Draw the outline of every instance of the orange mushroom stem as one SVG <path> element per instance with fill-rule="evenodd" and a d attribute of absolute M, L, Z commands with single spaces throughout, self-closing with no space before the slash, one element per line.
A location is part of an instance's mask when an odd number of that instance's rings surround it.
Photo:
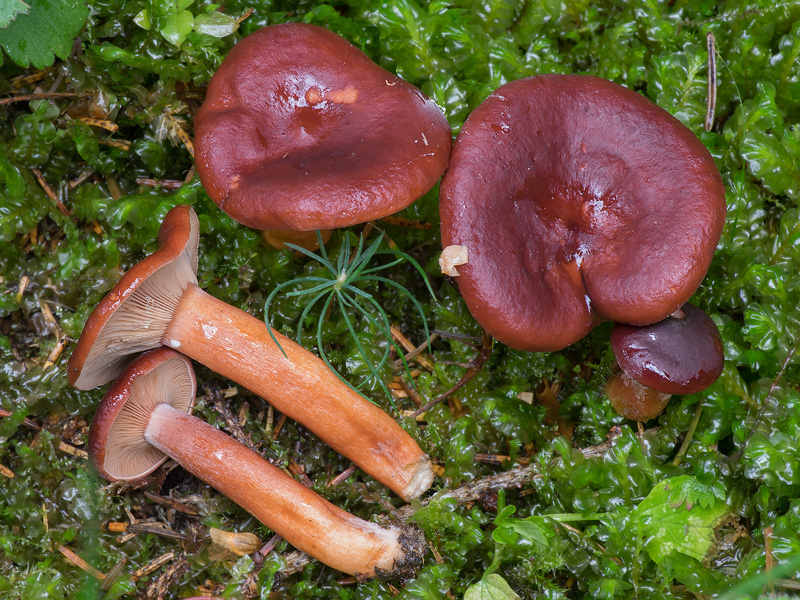
<path fill-rule="evenodd" d="M 109 480 L 137 479 L 151 472 L 169 456 L 194 475 L 225 495 L 296 547 L 332 567 L 363 579 L 378 575 L 391 578 L 411 575 L 421 566 L 421 549 L 425 547 L 418 531 L 407 528 L 385 527 L 360 519 L 333 505 L 231 437 L 188 413 L 195 398 L 195 377 L 189 360 L 172 350 L 160 348 L 141 355 L 111 387 L 101 403 L 91 426 L 89 444 L 91 458 L 100 475 Z"/>
<path fill-rule="evenodd" d="M 341 381 L 323 361 L 296 343 L 273 330 L 280 347 L 272 340 L 268 326 L 262 321 L 209 295 L 199 287 L 195 276 L 199 233 L 197 217 L 190 206 L 177 206 L 166 216 L 159 234 L 160 249 L 129 270 L 90 316 L 69 363 L 68 374 L 72 385 L 79 389 L 90 389 L 108 382 L 120 373 L 131 354 L 161 346 L 173 348 L 263 397 L 276 409 L 307 427 L 332 448 L 352 460 L 366 472 L 408 501 L 419 496 L 429 488 L 434 477 L 431 462 L 412 437 L 381 409 L 367 401 Z"/>

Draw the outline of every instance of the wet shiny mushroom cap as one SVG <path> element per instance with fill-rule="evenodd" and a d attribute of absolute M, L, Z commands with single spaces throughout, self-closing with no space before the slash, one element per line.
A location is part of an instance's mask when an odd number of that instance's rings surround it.
<path fill-rule="evenodd" d="M 720 332 L 714 322 L 703 310 L 689 303 L 682 306 L 678 316 L 671 316 L 651 325 L 639 327 L 616 323 L 611 332 L 611 345 L 618 362 L 625 373 L 643 385 L 666 394 L 689 394 L 703 390 L 718 378 L 724 368 L 724 355 Z"/>
<path fill-rule="evenodd" d="M 451 144 L 451 130 L 439 107 L 413 86 L 380 67 L 343 38 L 318 26 L 296 23 L 269 26 L 247 36 L 233 48 L 211 80 L 205 100 L 195 119 L 196 168 L 205 188 L 220 208 L 242 224 L 261 230 L 313 230 L 347 226 L 386 216 L 406 207 L 434 186 L 447 165 Z"/>
<path fill-rule="evenodd" d="M 675 118 L 639 94 L 604 79 L 589 76 L 541 75 L 508 83 L 495 91 L 470 115 L 456 140 L 450 166 L 442 181 L 440 208 L 443 246 L 466 246 L 469 262 L 458 266 L 456 281 L 474 317 L 494 337 L 517 350 L 556 351 L 583 338 L 598 322 L 607 319 L 641 326 L 661 320 L 681 306 L 696 289 L 707 272 L 725 217 L 724 187 L 711 155 L 693 133 Z"/>

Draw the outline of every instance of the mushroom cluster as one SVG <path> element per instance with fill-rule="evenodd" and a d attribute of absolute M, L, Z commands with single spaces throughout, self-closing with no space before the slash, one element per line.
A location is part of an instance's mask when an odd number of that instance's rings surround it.
<path fill-rule="evenodd" d="M 108 480 L 141 478 L 170 456 L 200 478 L 231 498 L 289 541 L 333 567 L 361 577 L 406 575 L 420 567 L 420 538 L 414 531 L 382 528 L 353 517 L 330 504 L 224 434 L 186 413 L 194 403 L 195 380 L 189 357 L 266 399 L 274 408 L 303 425 L 407 502 L 422 495 L 434 481 L 431 462 L 414 440 L 391 417 L 347 386 L 316 356 L 248 314 L 208 295 L 197 284 L 199 222 L 191 206 L 177 206 L 168 213 L 158 234 L 159 249 L 129 270 L 89 317 L 68 365 L 69 382 L 79 390 L 91 389 L 119 377 L 101 403 L 90 430 L 91 457 L 99 473 Z M 344 39 L 318 26 L 295 23 L 265 27 L 236 44 L 212 79 L 205 102 L 195 118 L 196 168 L 208 194 L 224 211 L 243 224 L 263 230 L 287 230 L 265 238 L 279 248 L 287 240 L 306 246 L 305 232 L 350 225 L 385 216 L 405 208 L 434 185 L 447 165 L 452 141 L 450 128 L 440 109 L 413 86 L 376 65 Z"/>
<path fill-rule="evenodd" d="M 609 320 L 635 327 L 650 326 L 667 318 L 687 302 L 706 274 L 722 229 L 726 210 L 724 186 L 712 156 L 692 132 L 671 115 L 637 93 L 598 77 L 569 75 L 540 75 L 505 84 L 492 93 L 468 118 L 455 143 L 449 167 L 442 180 L 440 206 L 443 247 L 442 270 L 454 276 L 472 314 L 485 330 L 515 350 L 556 351 L 582 339 L 601 321 Z"/>
<path fill-rule="evenodd" d="M 90 315 L 68 365 L 69 382 L 78 389 L 87 390 L 109 382 L 120 374 L 132 355 L 162 346 L 173 348 L 267 400 L 277 410 L 307 427 L 332 448 L 345 456 L 407 501 L 416 498 L 429 488 L 433 479 L 432 465 L 412 437 L 382 410 L 352 390 L 335 375 L 322 360 L 298 344 L 270 328 L 262 321 L 209 295 L 198 286 L 195 274 L 198 260 L 199 223 L 194 210 L 189 205 L 178 205 L 167 214 L 158 235 L 159 249 L 129 270 Z"/>
<path fill-rule="evenodd" d="M 174 350 L 159 348 L 142 354 L 131 363 L 109 389 L 100 404 L 91 425 L 89 440 L 90 457 L 97 471 L 107 480 L 134 480 L 145 476 L 170 457 L 191 473 L 224 494 L 294 546 L 332 567 L 363 579 L 378 575 L 389 578 L 406 576 L 420 568 L 424 543 L 418 531 L 405 527 L 382 527 L 355 517 L 333 505 L 234 439 L 189 413 L 195 401 L 196 380 L 190 361 Z"/>

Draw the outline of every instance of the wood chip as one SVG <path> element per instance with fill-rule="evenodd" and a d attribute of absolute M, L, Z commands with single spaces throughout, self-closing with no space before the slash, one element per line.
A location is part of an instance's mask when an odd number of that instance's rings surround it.
<path fill-rule="evenodd" d="M 157 570 L 164 565 L 170 562 L 174 559 L 175 555 L 174 551 L 170 551 L 152 560 L 141 568 L 136 570 L 130 577 L 135 581 Z"/>
<path fill-rule="evenodd" d="M 75 447 L 67 443 L 62 440 L 59 440 L 58 445 L 58 449 L 66 453 L 79 458 L 84 459 L 88 459 L 88 453 L 84 450 Z"/>
<path fill-rule="evenodd" d="M 15 473 L 9 468 L 2 464 L 0 464 L 0 474 L 10 479 L 15 477 Z"/>
<path fill-rule="evenodd" d="M 58 548 L 59 552 L 63 555 L 66 561 L 80 568 L 93 577 L 101 581 L 105 579 L 106 575 L 91 565 L 73 551 L 65 546 L 59 546 Z"/>

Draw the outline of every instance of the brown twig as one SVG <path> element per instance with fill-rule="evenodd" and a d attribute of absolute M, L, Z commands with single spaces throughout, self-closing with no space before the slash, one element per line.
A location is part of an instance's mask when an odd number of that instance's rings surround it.
<path fill-rule="evenodd" d="M 345 480 L 356 471 L 358 467 L 354 463 L 338 475 L 326 483 L 326 487 L 331 487 L 337 485 Z"/>
<path fill-rule="evenodd" d="M 484 332 L 482 344 L 477 356 L 473 361 L 471 365 L 457 383 L 448 390 L 427 404 L 417 409 L 411 416 L 415 418 L 449 397 L 458 390 L 468 383 L 482 368 L 491 356 L 493 344 L 493 339 L 488 333 Z"/>
<path fill-rule="evenodd" d="M 187 538 L 184 535 L 166 528 L 161 523 L 135 523 L 131 522 L 127 527 L 128 534 L 151 534 L 170 539 L 179 540 L 183 541 Z"/>
<path fill-rule="evenodd" d="M 413 358 L 421 366 L 427 370 L 432 372 L 434 369 L 434 365 L 430 358 L 420 354 L 429 344 L 433 337 L 425 342 L 420 346 L 415 346 L 396 326 L 390 326 L 390 332 L 392 337 L 403 349 L 407 354 L 404 355 L 406 362 Z M 395 361 L 401 363 L 402 365 L 402 361 Z"/>
<path fill-rule="evenodd" d="M 142 185 L 150 187 L 160 187 L 166 189 L 173 189 L 171 190 L 179 189 L 185 182 L 180 180 L 160 179 L 155 179 L 143 177 L 136 177 L 135 182 L 136 180 L 137 185 Z"/>
<path fill-rule="evenodd" d="M 130 577 L 135 581 L 157 570 L 162 566 L 174 559 L 175 555 L 174 551 L 170 551 L 152 560 L 141 568 L 136 570 Z"/>
<path fill-rule="evenodd" d="M 67 217 L 71 217 L 72 214 L 57 196 L 45 179 L 42 173 L 36 168 L 32 168 L 31 170 L 39 184 L 45 192 L 48 197 L 53 201 L 60 212 Z"/>
<path fill-rule="evenodd" d="M 64 557 L 66 561 L 80 568 L 93 577 L 101 581 L 105 579 L 106 575 L 91 565 L 73 551 L 65 546 L 59 546 L 58 550 Z"/>
<path fill-rule="evenodd" d="M 193 516 L 199 516 L 200 514 L 197 509 L 185 503 L 147 491 L 143 492 L 147 498 L 159 505 L 169 508 L 181 513 Z"/>
<path fill-rule="evenodd" d="M 224 419 L 232 437 L 249 448 L 252 451 L 260 454 L 260 450 L 245 431 L 239 423 L 237 418 L 233 415 L 228 404 L 222 400 L 222 395 L 218 389 L 214 388 L 209 388 L 209 395 L 212 399 L 214 408 Z"/>
<path fill-rule="evenodd" d="M 734 463 L 738 461 L 743 455 L 749 442 L 754 434 L 760 421 L 762 421 L 770 400 L 774 392 L 778 385 L 778 381 L 782 378 L 793 356 L 797 350 L 800 343 L 800 339 L 791 349 L 784 360 L 778 373 L 773 380 L 767 394 L 762 402 L 761 406 L 752 427 L 749 432 L 740 449 L 728 458 L 729 462 Z"/>
<path fill-rule="evenodd" d="M 42 99 L 57 99 L 64 98 L 87 97 L 91 96 L 91 94 L 79 94 L 72 92 L 51 92 L 49 93 L 38 93 L 11 97 L 0 99 L 0 105 L 12 104 L 12 103 Z"/>

